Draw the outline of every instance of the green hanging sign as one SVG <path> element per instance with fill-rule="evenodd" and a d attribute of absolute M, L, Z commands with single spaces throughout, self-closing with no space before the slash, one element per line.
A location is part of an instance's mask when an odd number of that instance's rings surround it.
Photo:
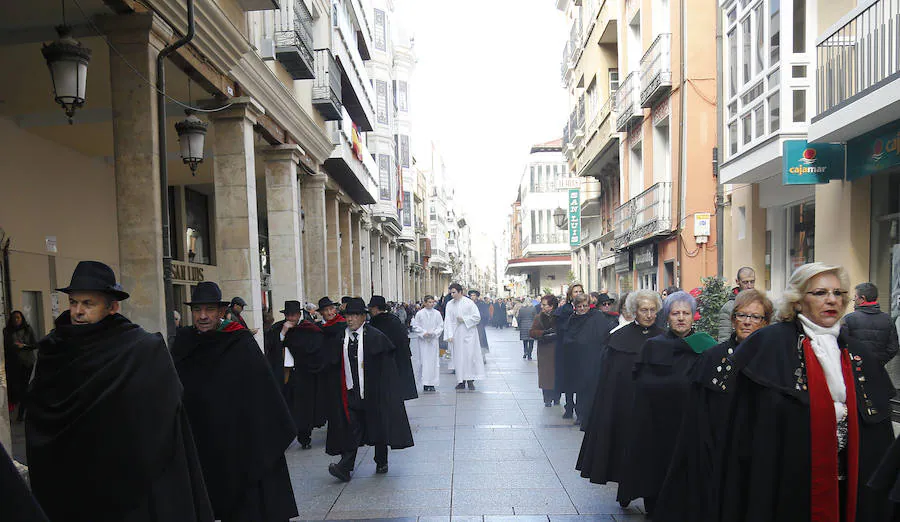
<path fill-rule="evenodd" d="M 882 172 L 900 166 L 900 122 L 895 122 L 850 140 L 847 144 L 847 180 L 850 181 Z"/>
<path fill-rule="evenodd" d="M 843 144 L 821 143 L 809 143 L 805 140 L 786 140 L 783 145 L 783 185 L 826 184 L 832 179 L 841 180 L 844 176 L 844 169 L 845 153 Z"/>
<path fill-rule="evenodd" d="M 581 220 L 580 193 L 580 189 L 569 189 L 568 194 L 568 222 L 569 244 L 573 247 L 579 246 L 581 241 Z"/>

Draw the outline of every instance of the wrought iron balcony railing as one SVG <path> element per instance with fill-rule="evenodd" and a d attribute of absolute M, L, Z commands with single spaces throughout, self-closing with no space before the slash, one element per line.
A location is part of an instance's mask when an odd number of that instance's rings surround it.
<path fill-rule="evenodd" d="M 819 115 L 840 106 L 855 96 L 878 88 L 882 81 L 900 73 L 900 0 L 876 0 L 862 10 L 834 32 L 821 40 L 817 47 L 817 111 Z"/>
<path fill-rule="evenodd" d="M 671 207 L 672 187 L 672 182 L 660 182 L 613 210 L 614 234 L 614 248 L 620 249 L 656 235 L 668 233 L 672 227 Z"/>
<path fill-rule="evenodd" d="M 566 231 L 555 231 L 557 232 L 541 233 L 524 236 L 522 240 L 522 251 L 533 245 L 549 245 L 568 244 L 568 235 Z"/>
<path fill-rule="evenodd" d="M 632 71 L 619 86 L 615 94 L 616 120 L 616 130 L 621 132 L 626 131 L 634 123 L 643 120 L 643 110 L 639 102 L 640 84 L 639 71 Z"/>
<path fill-rule="evenodd" d="M 641 107 L 649 107 L 671 91 L 672 76 L 671 63 L 671 34 L 664 33 L 659 35 L 641 59 L 640 63 Z"/>
<path fill-rule="evenodd" d="M 342 120 L 341 83 L 341 76 L 335 59 L 330 49 L 316 49 L 314 53 L 315 61 L 315 78 L 312 90 L 312 104 L 322 115 L 327 121 Z"/>
<path fill-rule="evenodd" d="M 285 3 L 280 10 L 275 11 L 275 49 L 276 57 L 284 66 L 294 80 L 315 78 L 314 67 L 312 25 L 312 16 L 303 0 L 294 0 L 293 2 Z"/>

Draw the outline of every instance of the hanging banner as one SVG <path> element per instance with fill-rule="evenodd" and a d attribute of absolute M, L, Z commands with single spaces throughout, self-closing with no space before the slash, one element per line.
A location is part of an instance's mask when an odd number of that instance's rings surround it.
<path fill-rule="evenodd" d="M 844 176 L 844 148 L 843 144 L 819 143 L 810 144 L 805 140 L 786 140 L 783 145 L 783 185 L 825 184 L 833 179 L 842 180 Z"/>
<path fill-rule="evenodd" d="M 580 245 L 581 239 L 581 220 L 580 197 L 580 189 L 568 189 L 568 220 L 569 240 L 570 246 L 576 246 Z"/>
<path fill-rule="evenodd" d="M 895 122 L 848 141 L 847 146 L 847 180 L 850 181 L 882 172 L 900 166 L 900 122 Z"/>

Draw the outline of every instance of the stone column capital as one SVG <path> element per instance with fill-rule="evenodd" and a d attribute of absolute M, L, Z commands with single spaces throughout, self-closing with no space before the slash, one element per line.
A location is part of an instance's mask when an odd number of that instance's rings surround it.
<path fill-rule="evenodd" d="M 306 187 L 313 188 L 320 188 L 324 190 L 328 179 L 327 175 L 319 174 L 311 174 L 301 177 L 301 184 Z"/>
<path fill-rule="evenodd" d="M 290 162 L 295 164 L 299 164 L 304 153 L 300 146 L 295 144 L 280 144 L 264 148 L 260 152 L 266 162 Z"/>
<path fill-rule="evenodd" d="M 117 45 L 138 44 L 151 44 L 158 52 L 176 38 L 172 28 L 159 16 L 151 11 L 146 13 L 133 13 L 125 15 L 101 15 L 96 18 L 97 25 L 109 39 L 113 43 Z"/>
<path fill-rule="evenodd" d="M 245 118 L 252 123 L 256 125 L 258 116 L 265 114 L 265 110 L 262 105 L 254 99 L 248 96 L 231 98 L 229 101 L 230 106 L 226 109 L 208 114 L 210 119 L 215 121 Z M 209 104 L 220 104 L 218 100 Z M 200 102 L 202 106 L 206 102 Z"/>

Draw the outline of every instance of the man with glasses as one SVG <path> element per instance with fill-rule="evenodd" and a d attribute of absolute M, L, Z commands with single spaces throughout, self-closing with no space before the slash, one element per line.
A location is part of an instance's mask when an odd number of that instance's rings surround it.
<path fill-rule="evenodd" d="M 877 287 L 871 282 L 858 284 L 855 288 L 854 303 L 855 311 L 845 316 L 842 329 L 850 336 L 866 344 L 883 365 L 890 361 L 897 353 L 900 348 L 897 332 L 889 314 L 882 312 L 877 301 L 878 293 Z"/>
<path fill-rule="evenodd" d="M 717 339 L 719 342 L 723 342 L 729 338 L 733 330 L 732 323 L 732 314 L 734 310 L 736 296 L 742 291 L 755 288 L 756 278 L 755 272 L 752 268 L 744 266 L 740 268 L 737 273 L 735 281 L 737 286 L 733 288 L 726 303 L 721 308 L 719 314 L 719 325 Z"/>

